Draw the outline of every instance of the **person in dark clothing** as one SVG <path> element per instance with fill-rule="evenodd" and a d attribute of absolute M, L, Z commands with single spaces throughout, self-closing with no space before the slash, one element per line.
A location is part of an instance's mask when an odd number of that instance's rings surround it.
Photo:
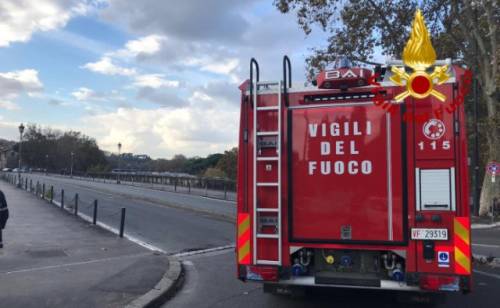
<path fill-rule="evenodd" d="M 0 248 L 3 248 L 2 233 L 2 231 L 5 227 L 7 221 L 9 217 L 9 213 L 4 193 L 0 190 Z"/>

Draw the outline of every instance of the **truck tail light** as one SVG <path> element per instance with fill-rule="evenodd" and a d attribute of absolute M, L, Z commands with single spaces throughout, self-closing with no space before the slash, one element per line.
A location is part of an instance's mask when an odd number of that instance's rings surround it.
<path fill-rule="evenodd" d="M 277 267 L 265 266 L 247 266 L 247 277 L 245 277 L 249 280 L 264 281 L 278 281 L 278 269 Z"/>
<path fill-rule="evenodd" d="M 459 291 L 460 287 L 460 282 L 459 277 L 455 276 L 428 275 L 422 275 L 420 278 L 420 288 L 424 290 L 435 291 Z"/>

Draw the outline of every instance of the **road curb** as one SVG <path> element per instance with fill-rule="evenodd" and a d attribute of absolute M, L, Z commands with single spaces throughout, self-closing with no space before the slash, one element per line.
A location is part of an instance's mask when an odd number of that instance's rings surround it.
<path fill-rule="evenodd" d="M 167 257 L 169 261 L 169 268 L 160 281 L 155 286 L 155 287 L 145 294 L 128 304 L 125 308 L 159 307 L 169 299 L 174 296 L 177 291 L 181 288 L 184 280 L 184 271 L 180 261 L 173 257 Z"/>
<path fill-rule="evenodd" d="M 475 230 L 484 229 L 489 229 L 493 228 L 500 227 L 500 222 L 495 222 L 497 223 L 487 224 L 471 224 L 471 229 Z"/>

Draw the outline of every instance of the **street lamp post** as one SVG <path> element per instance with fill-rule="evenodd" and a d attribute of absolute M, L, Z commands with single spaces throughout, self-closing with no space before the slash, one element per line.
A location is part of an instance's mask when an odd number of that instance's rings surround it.
<path fill-rule="evenodd" d="M 22 158 L 22 149 L 23 133 L 25 128 L 23 124 L 21 123 L 19 127 L 20 138 L 19 147 L 18 167 L 18 184 L 21 185 L 21 176 Z"/>
<path fill-rule="evenodd" d="M 71 162 L 70 175 L 71 179 L 73 177 L 73 173 L 74 161 L 74 152 L 71 152 Z"/>
<path fill-rule="evenodd" d="M 117 180 L 117 184 L 120 184 L 120 174 L 121 170 L 120 172 L 121 166 L 121 151 L 122 145 L 120 141 L 118 144 L 118 165 Z"/>

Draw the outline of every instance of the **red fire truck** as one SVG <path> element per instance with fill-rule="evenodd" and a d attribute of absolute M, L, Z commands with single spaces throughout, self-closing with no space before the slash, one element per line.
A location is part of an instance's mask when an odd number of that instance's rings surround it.
<path fill-rule="evenodd" d="M 265 282 L 264 289 L 285 292 L 301 286 L 339 287 L 427 292 L 452 291 L 468 292 L 471 288 L 471 260 L 468 181 L 467 138 L 463 99 L 466 71 L 446 60 L 436 62 L 447 66 L 448 80 L 432 88 L 444 95 L 444 102 L 432 95 L 420 100 L 409 95 L 400 104 L 393 99 L 406 89 L 391 82 L 391 66 L 403 65 L 396 61 L 372 70 L 351 66 L 341 60 L 336 67 L 319 74 L 315 87 L 292 87 L 290 60 L 285 56 L 283 62 L 283 79 L 279 81 L 260 81 L 258 61 L 251 59 L 249 79 L 241 85 L 241 109 L 238 166 L 237 230 L 237 273 L 240 280 Z"/>

